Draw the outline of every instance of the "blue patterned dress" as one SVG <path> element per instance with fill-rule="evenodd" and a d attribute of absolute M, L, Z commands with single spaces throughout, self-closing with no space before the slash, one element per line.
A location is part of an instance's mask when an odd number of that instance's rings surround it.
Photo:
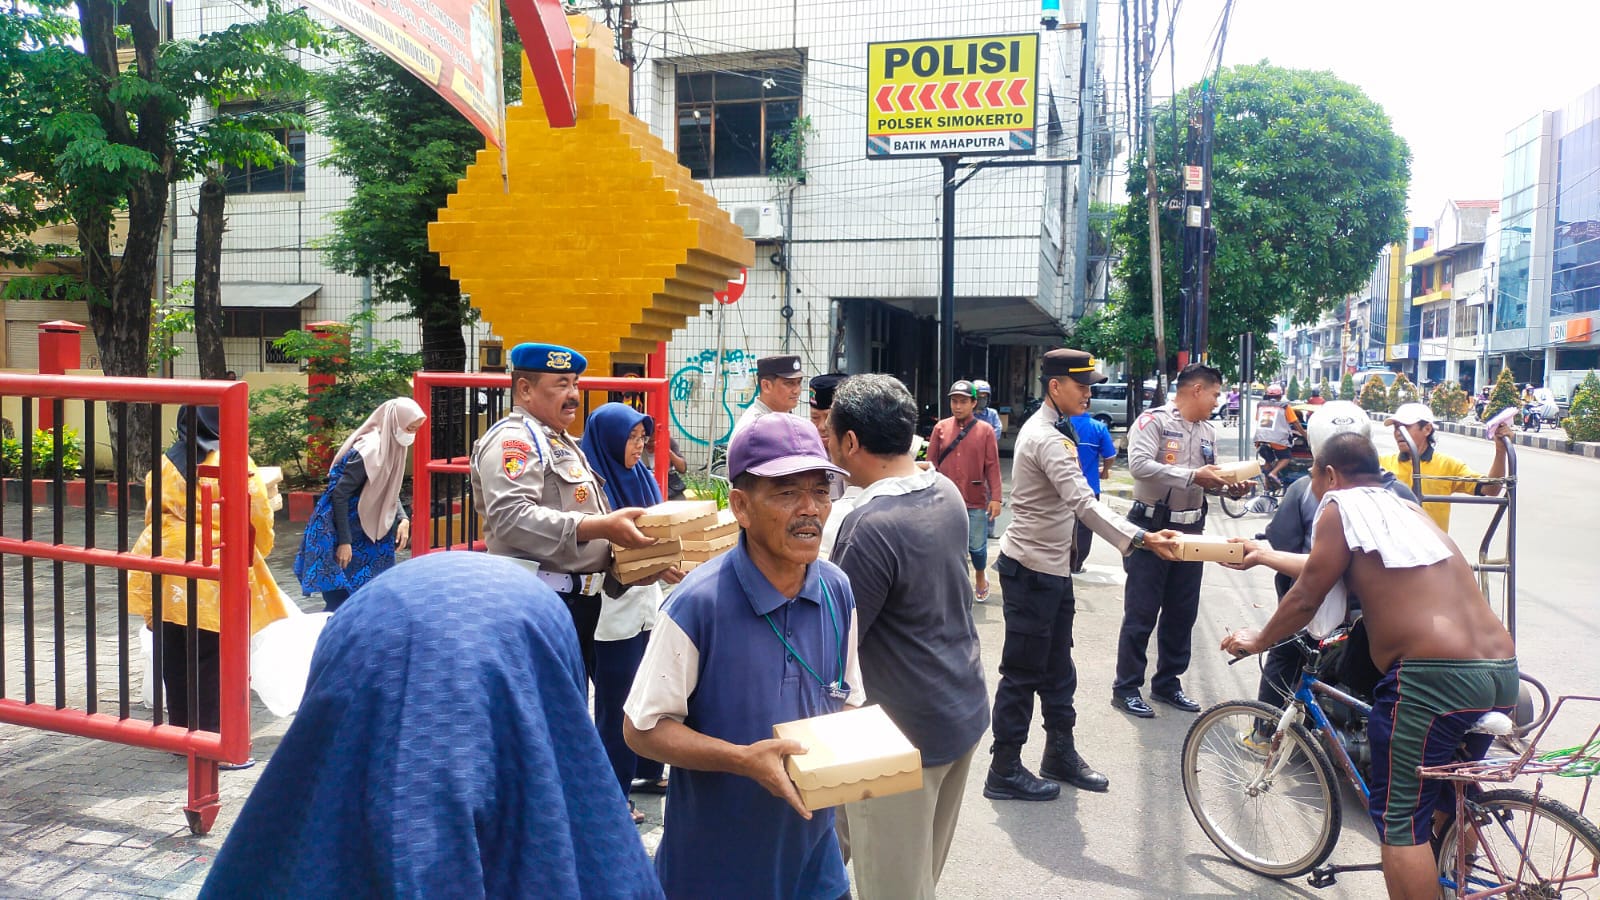
<path fill-rule="evenodd" d="M 359 492 L 349 498 L 347 515 L 352 554 L 351 564 L 341 570 L 334 555 L 339 542 L 339 531 L 334 522 L 333 494 L 350 463 L 361 458 L 359 451 L 352 450 L 329 472 L 329 485 L 318 501 L 304 532 L 301 547 L 294 561 L 294 571 L 306 595 L 319 592 L 356 590 L 396 563 L 395 527 L 391 527 L 380 541 L 373 542 L 363 530 L 359 517 Z"/>

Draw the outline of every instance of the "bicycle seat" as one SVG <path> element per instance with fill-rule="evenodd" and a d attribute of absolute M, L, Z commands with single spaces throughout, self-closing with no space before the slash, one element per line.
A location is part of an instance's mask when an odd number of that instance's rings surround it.
<path fill-rule="evenodd" d="M 1476 733 L 1502 736 L 1511 734 L 1514 730 L 1514 724 L 1511 718 L 1505 714 L 1495 711 L 1490 711 L 1479 718 L 1475 724 L 1469 729 L 1469 733 Z"/>

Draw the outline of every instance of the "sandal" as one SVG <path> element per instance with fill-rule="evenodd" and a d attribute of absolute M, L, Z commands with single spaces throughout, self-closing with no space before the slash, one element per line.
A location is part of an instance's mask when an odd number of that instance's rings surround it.
<path fill-rule="evenodd" d="M 990 592 L 989 588 L 985 587 L 984 589 L 975 591 L 975 602 L 982 603 L 986 602 Z"/>
<path fill-rule="evenodd" d="M 633 801 L 629 800 L 628 804 L 633 824 L 638 825 L 644 824 L 646 820 L 645 814 L 637 809 Z"/>
<path fill-rule="evenodd" d="M 656 780 L 644 779 L 635 779 L 630 786 L 630 793 L 661 795 L 666 795 L 668 783 L 667 777 Z"/>

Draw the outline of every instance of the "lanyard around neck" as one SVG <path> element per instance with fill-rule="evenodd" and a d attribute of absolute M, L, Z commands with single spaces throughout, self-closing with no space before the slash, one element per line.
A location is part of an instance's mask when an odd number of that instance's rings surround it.
<path fill-rule="evenodd" d="M 769 613 L 762 615 L 785 648 L 816 681 L 837 697 L 848 693 L 844 679 L 845 653 L 844 639 L 825 580 L 819 578 L 824 602 L 836 638 L 838 675 L 835 681 L 829 682 L 822 678 L 816 671 L 784 636 L 774 623 Z"/>

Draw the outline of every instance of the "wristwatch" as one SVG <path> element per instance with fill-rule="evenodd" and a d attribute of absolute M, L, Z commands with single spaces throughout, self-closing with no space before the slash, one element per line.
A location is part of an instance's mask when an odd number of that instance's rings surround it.
<path fill-rule="evenodd" d="M 1141 528 L 1136 535 L 1132 538 L 1131 545 L 1132 549 L 1137 550 L 1142 550 L 1146 549 L 1145 537 L 1148 532 Z"/>

